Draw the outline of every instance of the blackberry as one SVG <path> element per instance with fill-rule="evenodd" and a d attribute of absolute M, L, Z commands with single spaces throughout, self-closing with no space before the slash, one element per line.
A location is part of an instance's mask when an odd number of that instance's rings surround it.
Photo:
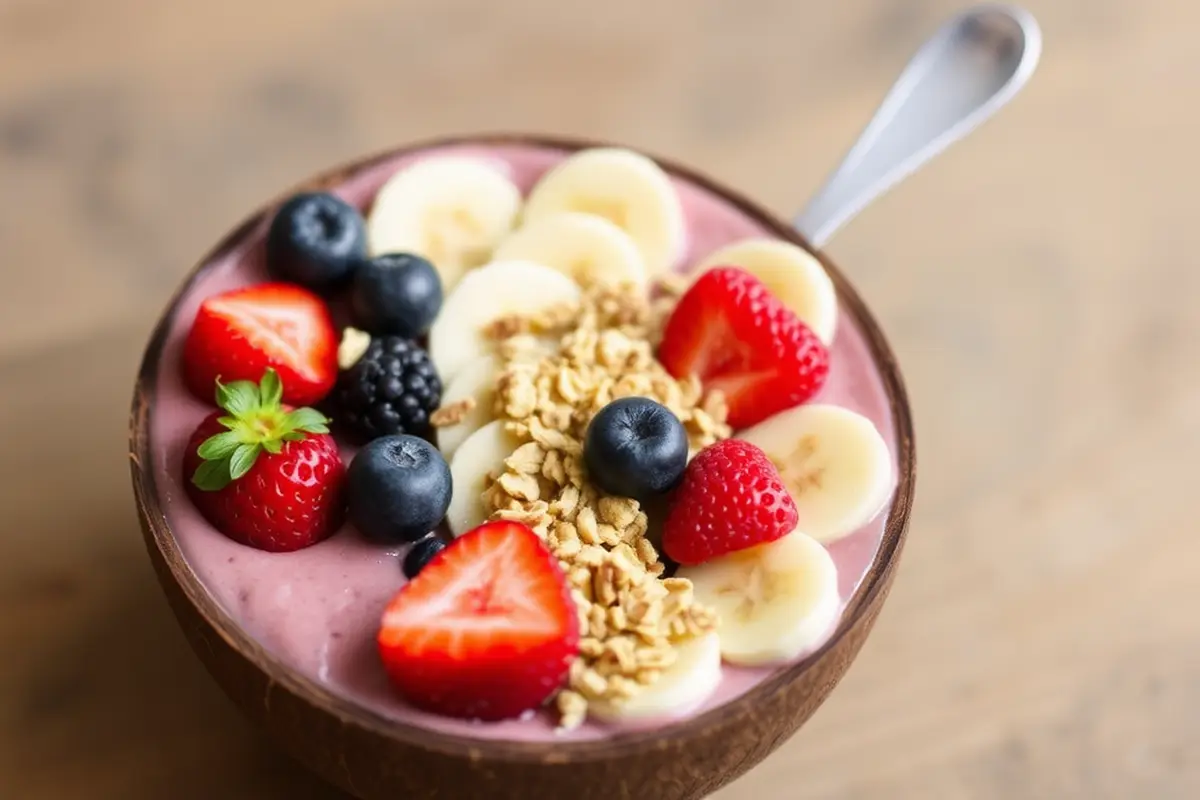
<path fill-rule="evenodd" d="M 429 417 L 441 402 L 442 383 L 426 351 L 413 341 L 397 336 L 374 337 L 361 359 L 341 375 L 335 392 L 336 420 L 361 441 L 370 441 L 386 435 L 406 434 L 423 437 L 430 433 Z"/>

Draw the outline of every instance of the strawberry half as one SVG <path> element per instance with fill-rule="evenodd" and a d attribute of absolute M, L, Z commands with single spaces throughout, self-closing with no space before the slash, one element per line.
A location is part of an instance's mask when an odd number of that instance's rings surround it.
<path fill-rule="evenodd" d="M 328 394 L 336 381 L 338 336 L 325 303 L 314 293 L 295 285 L 284 283 L 266 283 L 215 295 L 202 302 L 184 345 L 183 368 L 185 383 L 199 399 L 209 400 L 215 381 L 259 380 L 268 367 L 276 370 L 285 388 L 283 401 L 299 406 L 316 403 Z"/>
<path fill-rule="evenodd" d="M 412 704 L 426 710 L 455 717 L 488 720 L 511 718 L 540 705 L 565 681 L 571 661 L 578 655 L 579 627 L 576 607 L 559 563 L 533 531 L 521 523 L 502 521 L 485 524 L 459 537 L 434 557 L 412 581 L 404 586 L 386 608 L 377 640 L 384 666 L 394 684 Z"/>
<path fill-rule="evenodd" d="M 204 518 L 230 539 L 263 550 L 277 552 L 297 550 L 319 542 L 336 531 L 345 516 L 345 468 L 327 426 L 329 420 L 311 408 L 293 409 L 280 403 L 283 391 L 278 374 L 268 369 L 259 385 L 246 381 L 216 385 L 217 404 L 223 409 L 202 420 L 190 439 L 183 458 L 187 493 Z"/>
<path fill-rule="evenodd" d="M 728 406 L 728 422 L 735 428 L 744 428 L 812 398 L 825 383 L 829 370 L 828 352 L 820 339 L 757 278 L 736 267 L 718 267 L 703 274 L 680 299 L 666 325 L 658 354 L 659 360 L 674 377 L 681 378 L 694 374 L 700 378 L 705 389 L 722 391 Z"/>
<path fill-rule="evenodd" d="M 713 444 L 700 451 L 689 463 L 680 484 L 675 491 L 662 530 L 662 550 L 673 560 L 682 565 L 697 565 L 726 554 L 776 540 L 796 529 L 798 517 L 796 506 L 775 466 L 758 446 L 738 439 L 728 439 Z"/>

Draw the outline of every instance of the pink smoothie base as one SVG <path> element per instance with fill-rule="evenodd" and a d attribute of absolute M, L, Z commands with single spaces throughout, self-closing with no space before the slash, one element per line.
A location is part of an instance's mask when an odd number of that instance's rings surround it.
<path fill-rule="evenodd" d="M 530 741 L 595 740 L 671 721 L 666 719 L 626 726 L 588 722 L 572 732 L 558 732 L 549 713 L 532 713 L 521 719 L 495 723 L 456 720 L 415 710 L 390 687 L 375 651 L 375 636 L 383 609 L 405 581 L 398 558 L 405 549 L 369 544 L 349 525 L 318 545 L 294 553 L 271 554 L 240 545 L 224 537 L 201 517 L 185 495 L 181 465 L 185 443 L 198 422 L 214 409 L 188 393 L 179 377 L 182 344 L 201 300 L 216 293 L 267 280 L 262 257 L 265 222 L 202 276 L 183 299 L 163 349 L 150 423 L 151 441 L 162 508 L 186 560 L 219 605 L 283 664 L 330 690 L 385 717 L 449 734 L 485 739 Z M 847 314 L 842 314 L 832 348 L 830 380 L 816 401 L 832 403 L 857 411 L 874 421 L 895 454 L 895 436 L 886 393 L 864 337 Z M 400 167 L 436 152 L 480 156 L 508 173 L 525 193 L 564 153 L 531 145 L 506 145 L 486 148 L 455 145 L 378 163 L 333 190 L 364 210 L 382 183 Z M 679 267 L 684 271 L 712 250 L 736 239 L 765 235 L 760 225 L 720 198 L 694 184 L 674 179 L 688 221 L 688 247 Z M 839 589 L 845 605 L 869 569 L 882 538 L 887 508 L 868 525 L 828 547 L 839 570 Z M 719 690 L 691 714 L 714 708 L 749 690 L 781 667 L 748 669 L 725 665 Z"/>

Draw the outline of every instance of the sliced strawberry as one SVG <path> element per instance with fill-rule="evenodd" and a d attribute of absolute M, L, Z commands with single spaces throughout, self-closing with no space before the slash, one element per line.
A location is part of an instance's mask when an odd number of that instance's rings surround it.
<path fill-rule="evenodd" d="M 259 380 L 267 368 L 275 368 L 285 388 L 284 401 L 296 405 L 308 405 L 318 402 L 331 390 L 337 375 L 337 334 L 325 303 L 315 294 L 298 286 L 284 283 L 266 283 L 209 297 L 200 306 L 184 347 L 183 366 L 185 380 L 191 391 L 203 400 L 212 401 L 215 381 Z"/>
<path fill-rule="evenodd" d="M 699 376 L 705 389 L 723 392 L 728 406 L 728 422 L 735 428 L 746 427 L 811 398 L 824 385 L 829 369 L 828 352 L 817 336 L 758 279 L 735 266 L 711 269 L 698 279 L 680 299 L 665 328 L 657 357 L 674 377 Z"/>
<path fill-rule="evenodd" d="M 570 663 L 578 655 L 579 629 L 576 607 L 556 558 L 529 527 L 515 522 L 490 522 L 455 539 L 395 596 L 385 611 L 377 640 L 384 666 L 397 688 L 417 707 L 451 716 L 488 720 L 511 718 L 540 705 L 565 681 Z"/>

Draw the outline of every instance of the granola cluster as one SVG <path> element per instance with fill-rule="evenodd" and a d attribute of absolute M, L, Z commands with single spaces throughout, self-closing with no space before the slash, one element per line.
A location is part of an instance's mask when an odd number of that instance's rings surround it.
<path fill-rule="evenodd" d="M 649 518 L 636 500 L 608 495 L 588 479 L 583 458 L 583 437 L 593 415 L 614 399 L 630 396 L 649 397 L 671 410 L 686 428 L 692 453 L 731 434 L 720 393 L 704 393 L 698 379 L 675 380 L 652 355 L 672 301 L 671 291 L 652 301 L 636 286 L 596 286 L 586 291 L 579 305 L 555 308 L 535 318 L 503 318 L 487 332 L 498 341 L 499 364 L 494 413 L 522 444 L 505 460 L 502 471 L 490 477 L 483 499 L 491 519 L 515 520 L 527 524 L 545 540 L 567 576 L 578 608 L 581 633 L 580 656 L 571 667 L 568 685 L 556 698 L 562 728 L 571 728 L 582 722 L 591 703 L 618 704 L 653 682 L 675 661 L 675 643 L 716 629 L 715 612 L 695 602 L 689 580 L 663 577 L 665 568 L 648 534 Z M 466 412 L 446 408 L 434 424 Z"/>

